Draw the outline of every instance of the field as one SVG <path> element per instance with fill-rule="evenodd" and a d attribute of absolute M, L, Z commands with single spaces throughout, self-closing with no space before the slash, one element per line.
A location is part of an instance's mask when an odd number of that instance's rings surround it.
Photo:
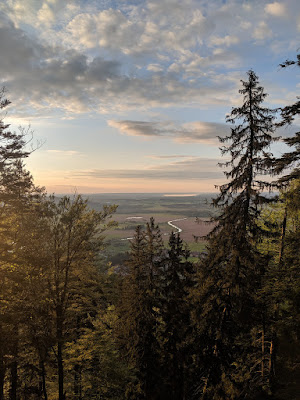
<path fill-rule="evenodd" d="M 126 253 L 130 247 L 130 240 L 134 235 L 136 227 L 139 225 L 145 226 L 152 216 L 161 229 L 164 241 L 167 242 L 170 234 L 172 231 L 176 232 L 181 230 L 181 237 L 187 244 L 192 254 L 193 258 L 197 257 L 205 248 L 205 241 L 199 238 L 209 233 L 213 226 L 209 221 L 210 217 L 214 215 L 214 210 L 211 206 L 211 200 L 213 195 L 208 193 L 190 196 L 155 194 L 129 194 L 97 194 L 88 196 L 90 206 L 97 210 L 101 210 L 102 206 L 116 204 L 118 208 L 112 219 L 119 224 L 116 228 L 105 232 L 106 240 L 106 258 L 117 264 L 123 261 L 126 257 Z M 168 222 L 174 225 L 172 227 Z"/>

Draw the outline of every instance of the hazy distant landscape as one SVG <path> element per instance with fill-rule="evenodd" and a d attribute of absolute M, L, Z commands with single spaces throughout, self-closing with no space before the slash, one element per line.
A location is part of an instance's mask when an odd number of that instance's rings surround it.
<path fill-rule="evenodd" d="M 145 226 L 152 216 L 160 227 L 164 242 L 169 241 L 169 236 L 172 231 L 176 232 L 179 231 L 167 223 L 173 221 L 173 225 L 181 229 L 181 237 L 188 245 L 189 250 L 195 255 L 203 250 L 206 242 L 202 239 L 198 240 L 195 238 L 204 236 L 211 230 L 212 226 L 210 219 L 217 211 L 211 206 L 212 198 L 216 195 L 212 193 L 188 194 L 143 193 L 107 193 L 103 194 L 97 194 L 87 195 L 90 207 L 96 210 L 101 210 L 104 205 L 118 205 L 117 212 L 114 214 L 112 219 L 117 222 L 117 227 L 106 232 L 106 253 L 109 259 L 117 263 L 124 260 L 125 254 L 130 249 L 129 240 L 134 236 L 137 225 Z"/>

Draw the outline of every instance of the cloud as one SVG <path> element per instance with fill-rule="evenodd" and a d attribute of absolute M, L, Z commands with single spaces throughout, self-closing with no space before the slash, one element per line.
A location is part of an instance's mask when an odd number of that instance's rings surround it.
<path fill-rule="evenodd" d="M 132 136 L 153 137 L 151 138 L 167 137 L 179 142 L 196 142 L 214 144 L 218 141 L 217 136 L 225 136 L 229 131 L 229 126 L 221 123 L 213 123 L 198 121 L 182 124 L 176 124 L 171 121 L 161 121 L 157 122 L 124 120 L 119 121 L 113 120 L 109 120 L 108 123 L 111 127 L 117 128 L 121 133 Z"/>
<path fill-rule="evenodd" d="M 158 1 L 141 2 L 139 6 L 129 6 L 123 9 L 110 8 L 96 13 L 82 13 L 74 17 L 67 26 L 66 31 L 69 35 L 68 40 L 75 46 L 79 44 L 91 48 L 99 47 L 114 50 L 118 50 L 127 55 L 158 54 L 162 52 L 182 52 L 185 48 L 199 44 L 214 28 L 213 22 L 204 16 L 199 8 L 195 7 L 192 1 L 175 1 L 166 0 Z"/>
<path fill-rule="evenodd" d="M 273 16 L 279 17 L 283 17 L 286 16 L 287 12 L 285 5 L 283 3 L 275 2 L 274 3 L 270 3 L 265 6 L 265 12 Z"/>
<path fill-rule="evenodd" d="M 149 155 L 148 158 L 157 159 L 175 159 L 186 158 L 190 159 L 195 158 L 194 156 L 186 155 Z"/>
<path fill-rule="evenodd" d="M 59 156 L 77 156 L 82 155 L 82 153 L 77 151 L 71 150 L 47 150 L 46 152 L 50 154 L 56 155 Z"/>
<path fill-rule="evenodd" d="M 1 83 L 6 86 L 13 95 L 13 103 L 19 115 L 39 115 L 53 113 L 60 111 L 67 114 L 96 111 L 101 113 L 114 109 L 116 112 L 131 108 L 140 108 L 161 106 L 165 107 L 175 104 L 202 104 L 228 103 L 229 91 L 235 90 L 235 83 L 225 77 L 219 84 L 213 81 L 215 74 L 206 73 L 206 79 L 196 82 L 186 77 L 178 76 L 170 71 L 159 72 L 159 66 L 150 67 L 148 73 L 132 74 L 124 72 L 124 65 L 121 61 L 100 56 L 89 56 L 79 51 L 58 46 L 52 46 L 39 42 L 34 36 L 30 37 L 22 29 L 18 28 L 10 21 L 0 16 L 0 32 L 1 38 L 0 47 L 1 57 L 0 61 Z"/>
<path fill-rule="evenodd" d="M 219 159 L 205 158 L 197 158 L 190 160 L 180 161 L 172 163 L 144 168 L 140 170 L 132 169 L 96 169 L 84 171 L 71 172 L 72 177 L 95 179 L 104 179 L 108 178 L 113 179 L 123 179 L 134 180 L 138 179 L 145 180 L 153 180 L 157 181 L 162 180 L 186 180 L 190 181 L 209 180 L 219 179 L 224 177 L 222 170 L 217 165 L 220 161 Z"/>
<path fill-rule="evenodd" d="M 47 37 L 52 26 L 62 23 L 71 18 L 78 12 L 80 0 L 74 0 L 72 2 L 64 2 L 60 0 L 7 0 L 0 5 L 0 10 L 2 9 L 16 25 L 17 27 L 21 27 L 27 25 L 37 29 L 41 29 L 41 35 Z"/>
<path fill-rule="evenodd" d="M 71 35 L 70 39 L 74 44 L 74 41 L 86 47 L 90 48 L 98 46 L 113 49 L 122 49 L 125 53 L 138 46 L 140 36 L 144 29 L 142 23 L 137 21 L 133 24 L 122 11 L 110 8 L 110 9 L 102 11 L 96 14 L 83 13 L 76 16 L 70 21 L 66 28 L 67 32 Z"/>
<path fill-rule="evenodd" d="M 237 36 L 233 36 L 227 35 L 223 37 L 216 36 L 212 36 L 209 41 L 212 46 L 224 46 L 229 47 L 238 43 L 239 43 L 239 39 Z"/>
<path fill-rule="evenodd" d="M 150 64 L 147 66 L 147 70 L 150 71 L 157 72 L 161 72 L 163 71 L 163 67 L 161 65 L 157 64 Z"/>
<path fill-rule="evenodd" d="M 261 21 L 258 25 L 254 31 L 253 36 L 256 39 L 262 41 L 270 38 L 273 36 L 273 32 L 272 31 L 264 21 Z"/>
<path fill-rule="evenodd" d="M 192 107 L 233 104 L 235 90 L 244 70 L 257 58 L 257 42 L 260 46 L 264 40 L 275 37 L 277 42 L 276 48 L 283 52 L 288 42 L 294 48 L 296 19 L 299 14 L 299 2 L 294 0 L 284 3 L 275 2 L 268 4 L 261 2 L 240 6 L 236 0 L 229 1 L 222 5 L 218 1 L 202 2 L 195 0 L 160 0 L 117 2 L 106 0 L 101 2 L 76 0 L 69 2 L 54 0 L 8 0 L 0 3 L 1 55 L 0 63 L 1 79 L 13 95 L 13 103 L 19 116 L 58 114 L 62 117 L 68 117 L 73 114 L 86 112 L 101 113 L 120 113 L 129 110 L 144 110 L 153 107 L 185 106 Z M 288 14 L 294 8 L 289 27 L 282 23 L 278 29 L 278 19 L 270 18 L 266 21 L 257 22 L 257 15 L 278 15 L 283 6 Z M 274 40 L 265 53 L 274 51 Z M 249 33 L 249 28 L 253 29 L 253 38 Z M 231 79 L 234 70 L 236 74 L 235 80 Z"/>

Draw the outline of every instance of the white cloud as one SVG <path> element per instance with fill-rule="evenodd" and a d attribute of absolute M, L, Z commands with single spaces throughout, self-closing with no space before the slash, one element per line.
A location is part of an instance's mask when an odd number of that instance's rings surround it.
<path fill-rule="evenodd" d="M 37 17 L 38 19 L 41 24 L 51 26 L 55 20 L 55 15 L 49 4 L 45 3 L 44 3 L 39 11 L 38 10 Z"/>
<path fill-rule="evenodd" d="M 65 28 L 71 34 L 72 44 L 78 43 L 86 47 L 94 47 L 98 46 L 113 49 L 121 49 L 125 50 L 138 45 L 139 38 L 143 30 L 143 24 L 139 22 L 133 23 L 119 10 L 112 9 L 108 9 L 95 14 L 82 13 L 74 17 Z"/>
<path fill-rule="evenodd" d="M 272 31 L 266 23 L 265 21 L 261 21 L 258 25 L 254 31 L 253 35 L 253 39 L 254 38 L 260 41 L 271 38 L 273 35 Z"/>
<path fill-rule="evenodd" d="M 273 16 L 279 17 L 283 17 L 286 16 L 287 12 L 285 5 L 283 3 L 275 2 L 274 3 L 270 3 L 265 6 L 265 12 Z"/>
<path fill-rule="evenodd" d="M 148 54 L 150 53 L 158 55 L 162 52 L 177 52 L 181 53 L 184 49 L 195 46 L 203 41 L 202 40 L 214 30 L 214 24 L 210 20 L 203 16 L 201 10 L 193 5 L 193 2 L 188 1 L 182 2 L 166 0 L 158 2 L 155 1 L 143 3 L 139 6 L 133 7 L 122 10 L 112 8 L 95 13 L 82 13 L 74 17 L 67 26 L 66 30 L 69 34 L 68 42 L 74 46 L 82 45 L 89 48 L 97 47 L 121 51 L 123 54 L 130 55 Z"/>
<path fill-rule="evenodd" d="M 247 30 L 250 29 L 252 25 L 251 22 L 243 20 L 240 22 L 240 26 L 243 30 Z"/>
<path fill-rule="evenodd" d="M 224 46 L 229 47 L 238 43 L 239 43 L 239 39 L 237 36 L 233 36 L 227 35 L 223 37 L 213 36 L 212 36 L 209 41 L 211 45 L 216 46 Z"/>
<path fill-rule="evenodd" d="M 163 71 L 163 67 L 161 65 L 157 64 L 150 64 L 147 66 L 147 70 L 150 71 L 157 72 L 161 72 Z"/>
<path fill-rule="evenodd" d="M 77 151 L 71 150 L 47 150 L 47 153 L 59 156 L 61 156 L 65 157 L 65 156 L 69 157 L 74 156 L 78 156 L 82 154 L 82 153 Z"/>
<path fill-rule="evenodd" d="M 161 64 L 151 63 L 147 75 L 142 71 L 135 70 L 133 74 L 123 72 L 123 64 L 119 61 L 98 56 L 88 56 L 84 53 L 73 49 L 67 50 L 62 47 L 53 47 L 39 42 L 36 38 L 32 38 L 9 22 L 2 20 L 0 27 L 1 40 L 0 45 L 1 58 L 0 65 L 2 82 L 14 95 L 13 102 L 20 114 L 27 115 L 34 110 L 39 114 L 53 112 L 61 110 L 65 113 L 76 113 L 93 111 L 104 112 L 111 110 L 119 111 L 131 108 L 141 108 L 159 106 L 166 107 L 173 104 L 183 104 L 187 105 L 196 103 L 209 104 L 222 102 L 227 105 L 229 94 L 234 88 L 232 81 L 224 76 L 222 82 L 215 83 L 214 74 L 206 73 L 205 79 L 189 80 L 184 74 L 194 74 L 199 78 L 199 70 L 213 63 L 233 62 L 234 57 L 229 54 L 221 54 L 205 59 L 204 65 L 192 66 L 192 60 L 185 57 L 179 59 L 180 67 L 179 76 L 170 71 L 158 71 Z"/>
<path fill-rule="evenodd" d="M 14 96 L 13 101 L 19 113 L 26 117 L 34 109 L 37 115 L 60 111 L 63 117 L 82 112 L 123 112 L 129 109 L 141 110 L 153 107 L 180 105 L 196 107 L 214 104 L 227 105 L 231 103 L 239 80 L 243 77 L 245 69 L 252 65 L 255 69 L 257 44 L 262 45 L 264 40 L 272 38 L 266 53 L 277 51 L 278 55 L 288 48 L 293 50 L 296 36 L 295 31 L 300 3 L 295 0 L 269 3 L 261 2 L 240 6 L 233 0 L 221 6 L 218 1 L 202 2 L 195 0 L 150 0 L 114 2 L 110 0 L 85 2 L 81 0 L 66 2 L 55 0 L 8 0 L 0 3 L 1 40 L 0 44 L 1 56 L 0 63 L 2 84 L 6 85 Z M 257 15 L 278 14 L 283 5 L 288 14 L 295 10 L 292 22 L 287 26 L 281 23 L 278 31 L 278 19 L 269 18 L 265 21 L 257 22 Z M 231 80 L 231 70 L 237 71 L 236 81 Z"/>
<path fill-rule="evenodd" d="M 27 24 L 35 28 L 42 28 L 41 35 L 42 37 L 46 30 L 47 34 L 50 27 L 62 19 L 65 20 L 71 17 L 74 13 L 78 12 L 78 4 L 79 0 L 73 0 L 72 4 L 59 0 L 8 0 L 0 4 L 0 9 L 4 10 L 4 11 L 18 27 Z"/>

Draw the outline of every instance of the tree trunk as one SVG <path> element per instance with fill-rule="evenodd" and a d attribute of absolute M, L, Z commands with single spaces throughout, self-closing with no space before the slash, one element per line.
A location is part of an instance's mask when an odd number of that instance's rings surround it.
<path fill-rule="evenodd" d="M 56 320 L 57 346 L 57 356 L 58 378 L 59 400 L 65 400 L 64 391 L 64 376 L 63 355 L 62 353 L 63 349 L 63 323 L 62 308 L 61 306 L 57 306 L 56 310 L 56 314 L 57 322 Z"/>
<path fill-rule="evenodd" d="M 76 363 L 74 367 L 74 398 L 77 400 L 82 400 L 82 396 L 81 377 L 81 367 L 80 365 Z M 76 323 L 76 342 L 79 337 L 80 327 L 80 318 L 81 317 L 77 316 Z"/>
<path fill-rule="evenodd" d="M 265 370 L 264 372 L 265 355 L 265 327 L 263 323 L 262 336 L 262 340 L 261 338 L 262 346 L 262 350 L 261 348 L 262 353 L 261 370 L 261 375 L 264 380 Z"/>
<path fill-rule="evenodd" d="M 4 387 L 5 373 L 4 356 L 3 358 L 2 346 L 0 345 L 1 346 L 0 349 L 0 400 L 4 400 Z"/>
<path fill-rule="evenodd" d="M 44 400 L 48 400 L 47 392 L 46 387 L 46 376 L 44 360 L 40 359 L 40 376 L 39 391 L 40 395 L 43 395 Z"/>
<path fill-rule="evenodd" d="M 82 398 L 81 391 L 82 393 L 81 386 L 81 370 L 80 365 L 76 364 L 74 368 L 74 398 L 77 400 L 82 400 Z"/>
<path fill-rule="evenodd" d="M 10 396 L 10 400 L 17 400 L 17 396 L 18 378 L 18 330 L 17 326 L 14 330 L 16 333 L 16 337 L 13 344 L 12 351 L 12 360 L 10 368 L 11 372 L 11 377 Z"/>
<path fill-rule="evenodd" d="M 282 225 L 281 240 L 280 244 L 279 261 L 279 267 L 281 267 L 283 262 L 283 258 L 285 245 L 286 224 L 287 224 L 287 206 L 286 206 Z"/>
<path fill-rule="evenodd" d="M 4 360 L 4 343 L 2 327 L 0 324 L 0 400 L 4 400 L 4 388 L 5 374 L 6 370 Z"/>

